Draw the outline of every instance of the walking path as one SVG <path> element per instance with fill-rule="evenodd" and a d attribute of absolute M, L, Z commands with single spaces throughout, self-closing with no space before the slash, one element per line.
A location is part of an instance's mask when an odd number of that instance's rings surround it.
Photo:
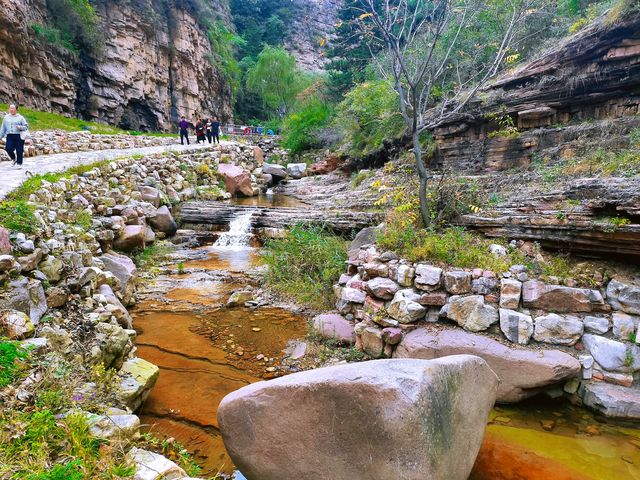
<path fill-rule="evenodd" d="M 146 155 L 168 152 L 184 152 L 205 149 L 212 145 L 206 144 L 183 145 L 179 144 L 125 149 L 118 149 L 102 150 L 46 155 L 25 158 L 22 169 L 17 168 L 8 161 L 0 163 L 0 201 L 11 191 L 16 188 L 32 174 L 42 174 L 63 171 L 75 166 L 90 164 L 105 160 L 109 160 L 141 154 Z"/>

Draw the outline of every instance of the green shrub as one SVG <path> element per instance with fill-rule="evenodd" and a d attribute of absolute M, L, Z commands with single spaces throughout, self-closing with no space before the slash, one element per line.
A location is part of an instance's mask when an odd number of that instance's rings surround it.
<path fill-rule="evenodd" d="M 322 143 L 317 135 L 320 129 L 328 125 L 332 116 L 332 109 L 329 104 L 317 98 L 312 98 L 306 102 L 294 113 L 285 118 L 283 128 L 282 146 L 290 150 L 293 155 L 311 149 L 321 147 Z"/>
<path fill-rule="evenodd" d="M 361 156 L 378 150 L 383 144 L 384 140 L 398 137 L 404 130 L 404 124 L 398 109 L 398 99 L 397 94 L 388 82 L 380 80 L 362 83 L 347 93 L 344 100 L 337 106 L 337 122 L 344 130 L 346 134 L 346 140 L 350 142 L 352 155 Z"/>
<path fill-rule="evenodd" d="M 11 383 L 15 377 L 21 370 L 24 363 L 28 356 L 27 352 L 21 348 L 17 342 L 4 341 L 0 341 L 0 389 Z"/>
<path fill-rule="evenodd" d="M 34 213 L 36 208 L 22 200 L 14 201 L 9 200 L 0 203 L 0 225 L 11 231 L 22 232 L 28 234 L 36 232 L 38 222 Z"/>
<path fill-rule="evenodd" d="M 303 304 L 319 309 L 330 308 L 333 302 L 333 293 L 332 286 L 343 271 L 346 258 L 346 241 L 341 238 L 331 234 L 321 227 L 298 225 L 291 229 L 285 238 L 269 240 L 265 245 L 264 258 L 268 268 L 265 280 L 267 286 L 282 295 Z"/>
<path fill-rule="evenodd" d="M 96 55 L 102 47 L 101 34 L 99 27 L 99 20 L 95 10 L 89 0 L 46 0 L 47 8 L 52 22 L 51 26 L 41 27 L 41 31 L 46 34 L 41 37 L 76 53 L 85 52 Z"/>

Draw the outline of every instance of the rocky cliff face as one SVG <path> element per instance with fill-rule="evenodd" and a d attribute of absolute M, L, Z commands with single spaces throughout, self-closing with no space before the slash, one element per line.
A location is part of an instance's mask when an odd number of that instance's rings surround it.
<path fill-rule="evenodd" d="M 303 70 L 312 72 L 321 70 L 328 61 L 325 55 L 325 49 L 333 35 L 338 12 L 343 4 L 343 0 L 294 0 L 301 12 L 291 26 L 290 33 L 285 43 L 286 49 L 292 54 L 296 56 L 298 66 Z"/>
<path fill-rule="evenodd" d="M 625 134 L 640 123 L 637 116 L 640 112 L 640 15 L 635 14 L 612 26 L 601 22 L 573 37 L 542 57 L 503 77 L 479 94 L 476 102 L 470 106 L 464 117 L 441 127 L 434 132 L 438 147 L 436 160 L 440 165 L 466 170 L 502 170 L 516 166 L 527 165 L 535 154 L 567 158 L 586 146 L 585 139 L 590 139 L 599 146 L 620 147 Z M 495 135 L 499 128 L 496 122 L 488 119 L 490 113 L 511 117 L 518 130 L 518 135 Z"/>
<path fill-rule="evenodd" d="M 107 122 L 124 128 L 142 130 L 168 130 L 181 114 L 192 118 L 199 114 L 229 118 L 232 112 L 229 86 L 218 68 L 210 60 L 212 51 L 206 33 L 193 14 L 174 3 L 160 0 L 132 0 L 98 1 L 96 8 L 104 35 L 104 46 L 96 58 L 74 55 L 65 49 L 44 43 L 33 34 L 33 24 L 45 25 L 49 22 L 45 0 L 0 0 L 0 80 L 1 101 L 16 101 L 35 108 L 82 116 L 88 120 Z M 223 0 L 209 0 L 223 19 L 228 19 L 228 3 Z"/>

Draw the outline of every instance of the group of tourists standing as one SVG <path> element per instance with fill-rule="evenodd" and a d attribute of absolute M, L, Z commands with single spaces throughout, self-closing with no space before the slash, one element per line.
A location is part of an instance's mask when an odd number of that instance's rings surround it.
<path fill-rule="evenodd" d="M 196 136 L 196 143 L 205 143 L 208 141 L 209 144 L 214 143 L 220 143 L 220 121 L 216 116 L 212 119 L 199 119 L 195 125 L 191 122 L 187 121 L 185 116 L 182 116 L 179 123 L 180 141 L 184 145 L 186 139 L 187 146 L 190 144 L 189 135 L 189 129 L 194 129 Z"/>
<path fill-rule="evenodd" d="M 25 142 L 29 137 L 28 124 L 24 117 L 18 113 L 18 107 L 14 104 L 9 105 L 9 112 L 4 116 L 0 130 L 0 139 L 6 138 L 5 150 L 13 162 L 13 165 L 17 165 L 17 168 L 22 168 Z"/>

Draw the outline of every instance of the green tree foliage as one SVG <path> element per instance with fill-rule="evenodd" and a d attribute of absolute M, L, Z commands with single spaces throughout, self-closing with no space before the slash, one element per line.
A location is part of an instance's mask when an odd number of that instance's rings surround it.
<path fill-rule="evenodd" d="M 258 95 L 266 107 L 281 117 L 289 112 L 295 101 L 296 95 L 302 91 L 306 85 L 303 76 L 297 68 L 295 57 L 289 54 L 281 47 L 274 47 L 266 46 L 258 56 L 257 61 L 247 72 L 246 84 L 249 91 Z"/>
<path fill-rule="evenodd" d="M 335 32 L 336 37 L 331 43 L 331 47 L 327 53 L 331 60 L 326 69 L 329 73 L 328 89 L 334 99 L 339 101 L 346 92 L 357 84 L 368 79 L 366 72 L 371 60 L 371 55 L 380 52 L 380 46 L 367 43 L 353 20 L 363 13 L 366 6 L 364 0 L 346 0 L 338 12 L 338 17 Z"/>
<path fill-rule="evenodd" d="M 277 46 L 282 44 L 288 33 L 288 27 L 297 12 L 297 7 L 289 0 L 231 0 L 231 10 L 234 24 L 238 33 L 245 41 L 239 51 L 239 59 L 247 57 L 255 59 L 263 49 L 264 45 Z"/>
<path fill-rule="evenodd" d="M 327 102 L 313 96 L 296 109 L 293 113 L 286 117 L 283 123 L 283 138 L 282 145 L 290 150 L 292 154 L 296 154 L 306 150 L 317 148 L 322 146 L 322 142 L 319 136 L 321 129 L 327 125 L 332 117 L 333 109 Z"/>
<path fill-rule="evenodd" d="M 390 139 L 399 136 L 404 130 L 403 120 L 398 110 L 398 95 L 387 81 L 379 80 L 361 83 L 346 94 L 343 101 L 337 106 L 337 121 L 345 132 L 347 141 L 350 145 L 350 153 L 357 157 L 375 151 L 381 147 L 385 139 Z"/>
<path fill-rule="evenodd" d="M 52 21 L 52 26 L 33 25 L 33 27 L 37 34 L 49 42 L 58 44 L 77 53 L 95 54 L 100 50 L 101 42 L 101 34 L 98 23 L 98 18 L 95 10 L 89 0 L 46 0 L 47 9 Z"/>
<path fill-rule="evenodd" d="M 211 63 L 222 71 L 233 92 L 236 93 L 240 84 L 241 70 L 238 62 L 236 59 L 236 49 L 244 44 L 244 40 L 232 32 L 219 20 L 213 21 L 205 20 L 208 38 L 211 46 L 212 54 Z"/>

